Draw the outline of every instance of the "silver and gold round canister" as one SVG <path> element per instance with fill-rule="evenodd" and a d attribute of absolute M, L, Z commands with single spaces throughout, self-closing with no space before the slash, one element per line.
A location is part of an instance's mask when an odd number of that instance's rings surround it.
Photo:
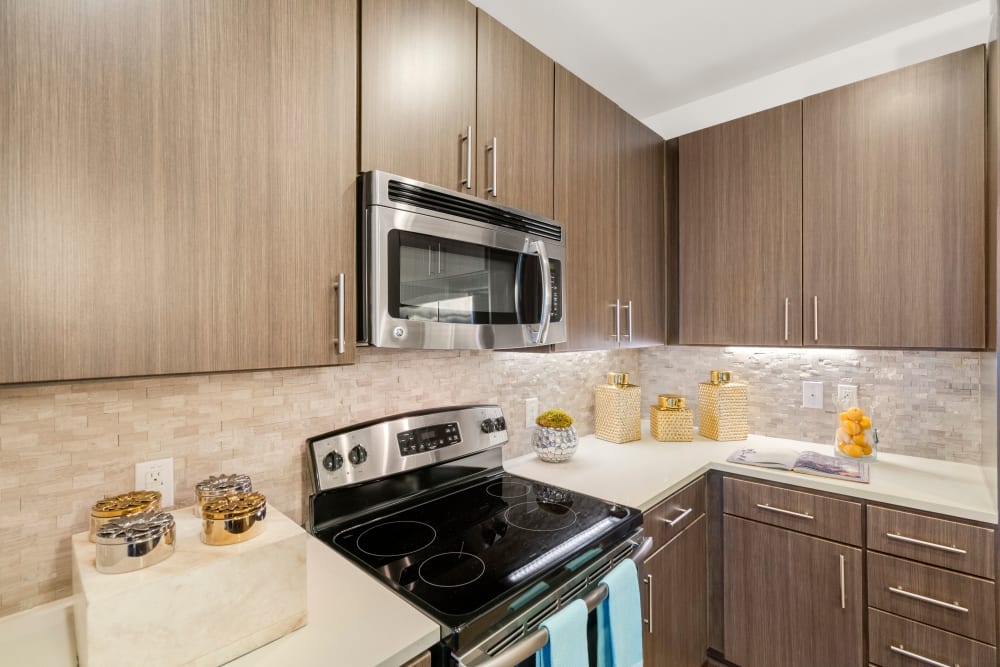
<path fill-rule="evenodd" d="M 216 498 L 205 503 L 201 516 L 202 521 L 201 540 L 206 544 L 213 546 L 223 546 L 246 541 L 258 535 L 263 531 L 266 514 L 266 498 L 259 492 L 233 494 L 224 498 Z"/>
<path fill-rule="evenodd" d="M 175 522 L 172 515 L 154 510 L 146 510 L 135 514 L 109 519 L 98 530 L 95 537 L 96 547 L 96 569 L 103 574 L 117 574 L 131 572 L 157 564 L 173 554 L 175 541 Z"/>
<path fill-rule="evenodd" d="M 195 497 L 194 512 L 195 516 L 201 517 L 203 508 L 208 502 L 240 493 L 249 493 L 253 491 L 252 484 L 250 477 L 244 474 L 223 475 L 211 476 L 195 485 Z"/>
<path fill-rule="evenodd" d="M 156 491 L 132 491 L 97 501 L 91 509 L 90 517 L 89 540 L 95 543 L 97 532 L 109 521 L 148 511 L 158 512 L 161 508 L 161 493 Z"/>

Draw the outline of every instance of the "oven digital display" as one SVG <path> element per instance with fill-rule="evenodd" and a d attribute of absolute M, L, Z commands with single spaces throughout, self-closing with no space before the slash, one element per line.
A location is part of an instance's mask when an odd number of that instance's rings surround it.
<path fill-rule="evenodd" d="M 462 442 L 457 422 L 446 423 L 414 429 L 397 434 L 397 441 L 400 454 L 406 456 L 423 453 Z"/>

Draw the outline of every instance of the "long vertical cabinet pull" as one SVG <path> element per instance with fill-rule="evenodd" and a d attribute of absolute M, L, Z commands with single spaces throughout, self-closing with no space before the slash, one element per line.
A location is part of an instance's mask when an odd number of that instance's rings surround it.
<path fill-rule="evenodd" d="M 620 316 L 621 306 L 621 299 L 616 299 L 614 303 L 609 304 L 610 308 L 614 309 L 614 333 L 610 336 L 614 341 L 620 343 L 621 339 L 621 320 Z"/>
<path fill-rule="evenodd" d="M 845 557 L 842 553 L 839 557 L 840 565 L 840 592 L 841 608 L 846 610 L 846 591 L 845 568 Z"/>
<path fill-rule="evenodd" d="M 467 190 L 472 188 L 472 126 L 468 125 L 466 134 L 462 138 L 462 142 L 464 142 L 466 146 L 466 175 L 461 181 Z"/>
<path fill-rule="evenodd" d="M 787 296 L 784 300 L 784 341 L 788 343 L 789 337 L 789 312 L 790 300 Z"/>
<path fill-rule="evenodd" d="M 627 328 L 627 333 L 621 335 L 621 337 L 629 341 L 632 341 L 633 321 L 633 304 L 631 300 L 629 300 L 626 305 L 622 305 L 621 308 L 627 310 L 627 316 L 626 320 Z"/>
<path fill-rule="evenodd" d="M 487 190 L 495 199 L 497 196 L 497 181 L 498 177 L 497 172 L 498 159 L 497 154 L 497 138 L 494 136 L 490 145 L 486 149 L 488 153 L 491 153 L 492 161 L 492 174 L 491 178 L 492 184 Z"/>
<path fill-rule="evenodd" d="M 345 336 L 345 298 L 346 286 L 344 273 L 339 273 L 337 278 L 334 283 L 334 288 L 337 294 L 337 303 L 336 307 L 337 313 L 337 335 L 334 341 L 338 354 L 344 355 L 346 349 Z"/>
<path fill-rule="evenodd" d="M 648 574 L 644 580 L 647 586 L 647 618 L 642 620 L 647 624 L 649 633 L 651 636 L 653 633 L 653 574 Z"/>
<path fill-rule="evenodd" d="M 813 304 L 814 336 L 814 341 L 818 343 L 819 337 L 818 312 L 818 296 L 813 296 Z"/>

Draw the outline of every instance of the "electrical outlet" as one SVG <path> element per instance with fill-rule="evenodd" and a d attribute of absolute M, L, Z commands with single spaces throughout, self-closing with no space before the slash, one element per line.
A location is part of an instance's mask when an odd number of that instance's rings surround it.
<path fill-rule="evenodd" d="M 535 420 L 539 412 L 539 404 L 537 396 L 525 399 L 525 428 L 531 428 L 535 426 Z"/>
<path fill-rule="evenodd" d="M 849 384 L 839 384 L 837 387 L 837 400 L 838 406 L 852 407 L 857 405 L 858 393 L 858 386 Z"/>
<path fill-rule="evenodd" d="M 137 463 L 135 467 L 135 490 L 145 490 L 158 491 L 162 494 L 161 505 L 164 508 L 172 507 L 174 503 L 174 471 L 172 458 Z"/>
<path fill-rule="evenodd" d="M 802 407 L 813 409 L 823 409 L 823 392 L 824 382 L 804 381 L 802 384 Z"/>

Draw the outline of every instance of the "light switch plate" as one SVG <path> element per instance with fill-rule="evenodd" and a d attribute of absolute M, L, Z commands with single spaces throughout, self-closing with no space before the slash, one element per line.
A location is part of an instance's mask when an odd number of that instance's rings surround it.
<path fill-rule="evenodd" d="M 858 386 L 850 384 L 839 384 L 837 387 L 837 401 L 840 406 L 852 407 L 857 405 L 858 399 Z"/>
<path fill-rule="evenodd" d="M 804 381 L 802 384 L 802 408 L 823 409 L 823 392 L 824 382 Z"/>

